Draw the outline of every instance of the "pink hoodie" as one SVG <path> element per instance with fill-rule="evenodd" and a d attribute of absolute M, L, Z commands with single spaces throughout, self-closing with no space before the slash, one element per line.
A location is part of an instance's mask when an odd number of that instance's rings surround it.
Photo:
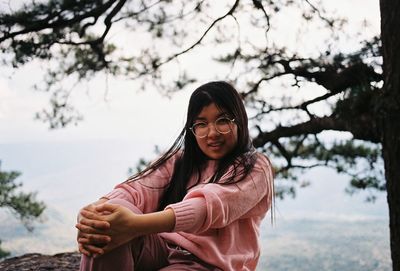
<path fill-rule="evenodd" d="M 189 251 L 204 261 L 224 270 L 255 270 L 260 255 L 259 230 L 260 224 L 272 204 L 273 192 L 273 176 L 270 162 L 261 154 L 257 154 L 258 158 L 253 169 L 246 178 L 235 184 L 222 185 L 208 182 L 213 175 L 216 165 L 216 161 L 209 161 L 202 175 L 201 182 L 190 189 L 182 201 L 165 207 L 172 208 L 177 218 L 173 232 L 159 233 L 163 238 Z M 121 198 L 130 202 L 140 209 L 143 213 L 147 213 L 156 211 L 163 192 L 171 177 L 176 158 L 176 154 L 155 171 L 137 181 L 117 185 L 115 189 L 104 197 L 109 198 Z M 221 182 L 230 176 L 229 171 L 221 178 Z M 194 184 L 195 178 L 191 178 L 189 185 Z"/>

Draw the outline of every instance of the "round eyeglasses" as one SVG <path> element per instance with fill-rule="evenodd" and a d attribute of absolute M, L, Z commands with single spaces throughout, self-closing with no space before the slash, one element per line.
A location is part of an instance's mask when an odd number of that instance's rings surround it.
<path fill-rule="evenodd" d="M 219 118 L 213 123 L 215 128 L 218 133 L 223 134 L 227 134 L 232 131 L 232 124 L 234 123 L 235 119 L 230 119 L 226 117 L 222 117 L 220 118 Z M 209 123 L 202 121 L 194 123 L 190 129 L 196 137 L 201 138 L 203 138 L 207 136 L 209 132 Z"/>

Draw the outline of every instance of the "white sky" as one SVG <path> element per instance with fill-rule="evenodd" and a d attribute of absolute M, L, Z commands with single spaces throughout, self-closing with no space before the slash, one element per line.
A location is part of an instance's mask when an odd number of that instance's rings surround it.
<path fill-rule="evenodd" d="M 76 127 L 70 127 L 61 131 L 48 131 L 45 125 L 37 121 L 32 121 L 34 114 L 48 104 L 48 94 L 31 91 L 33 84 L 40 82 L 43 74 L 43 66 L 33 63 L 16 71 L 12 71 L 4 67 L 0 68 L 0 143 L 52 140 L 91 138 L 124 138 L 128 139 L 145 138 L 156 143 L 160 140 L 168 144 L 169 140 L 163 141 L 166 136 L 174 138 L 184 121 L 186 106 L 191 90 L 179 93 L 171 100 L 163 98 L 154 90 L 148 90 L 145 94 L 134 90 L 138 88 L 136 82 L 119 80 L 108 78 L 108 90 L 106 90 L 106 80 L 103 76 L 99 76 L 90 83 L 80 85 L 74 92 L 75 104 L 86 119 Z M 349 18 L 348 26 L 345 27 L 344 32 L 350 35 L 356 35 L 354 30 L 364 24 L 364 20 L 368 19 L 370 23 L 361 29 L 365 30 L 363 35 L 369 37 L 379 32 L 379 0 L 357 0 L 349 1 L 342 0 L 338 1 L 322 1 L 329 10 L 337 10 L 336 13 Z M 200 76 L 200 83 L 217 78 L 224 78 L 228 69 L 221 71 L 219 66 L 212 63 L 207 55 L 209 49 L 201 49 L 194 55 L 189 55 L 189 60 L 183 64 Z M 305 39 L 299 44 L 294 35 L 280 35 L 273 40 L 287 40 L 288 44 L 294 44 L 296 48 L 311 48 L 321 36 Z M 284 17 L 278 20 L 279 26 L 283 30 L 276 33 L 295 33 L 291 30 L 296 24 Z M 341 45 L 350 49 L 357 45 L 359 38 L 354 38 Z M 153 124 L 164 124 L 161 139 L 158 127 Z M 131 35 L 122 35 L 117 33 L 113 39 Z M 20 1 L 13 1 L 5 4 L 17 5 Z M 243 35 L 246 35 L 246 29 L 242 29 Z M 107 95 L 107 102 L 103 101 Z"/>

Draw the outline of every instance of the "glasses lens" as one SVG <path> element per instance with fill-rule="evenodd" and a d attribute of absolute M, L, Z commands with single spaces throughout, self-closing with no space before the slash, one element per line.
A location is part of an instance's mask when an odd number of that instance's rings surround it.
<path fill-rule="evenodd" d="M 219 132 L 225 134 L 230 132 L 231 130 L 231 120 L 227 118 L 221 118 L 217 120 L 215 124 L 218 131 Z"/>
<path fill-rule="evenodd" d="M 197 123 L 193 125 L 192 130 L 195 135 L 199 137 L 205 137 L 207 135 L 208 131 L 208 125 L 205 123 Z"/>

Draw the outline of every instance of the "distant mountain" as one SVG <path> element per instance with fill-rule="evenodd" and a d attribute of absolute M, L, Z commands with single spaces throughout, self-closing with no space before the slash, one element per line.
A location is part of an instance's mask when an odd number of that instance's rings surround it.
<path fill-rule="evenodd" d="M 0 220 L 2 221 L 0 229 L 0 240 L 2 240 L 1 247 L 11 253 L 10 257 L 19 256 L 28 253 L 34 253 L 51 254 L 76 250 L 75 237 L 76 230 L 74 227 L 74 222 L 72 218 L 65 215 L 61 212 L 48 207 L 45 211 L 41 222 L 37 222 L 33 223 L 34 229 L 31 233 L 14 217 L 6 210 L 0 208 Z"/>
<path fill-rule="evenodd" d="M 384 219 L 370 219 L 366 218 L 350 219 L 341 218 L 336 220 L 332 219 L 324 220 L 300 219 L 293 219 L 277 221 L 275 226 L 268 225 L 268 223 L 264 223 L 262 234 L 262 255 L 259 266 L 257 270 L 260 271 L 266 270 L 279 271 L 289 270 L 294 271 L 316 271 L 327 270 L 350 271 L 387 271 L 392 270 L 391 266 L 388 221 Z"/>
<path fill-rule="evenodd" d="M 324 270 L 353 271 L 387 271 L 391 270 L 388 223 L 387 219 L 378 219 L 362 217 L 341 217 L 334 219 L 333 217 L 324 219 L 286 219 L 278 218 L 274 226 L 267 218 L 262 225 L 261 238 L 262 251 L 257 271 L 271 270 L 276 271 L 320 271 Z M 17 220 L 2 212 L 0 217 L 3 222 L 0 228 L 0 237 L 3 241 L 3 247 L 11 252 L 13 256 L 19 256 L 28 253 L 52 254 L 76 250 L 74 220 L 53 209 L 48 209 L 45 214 L 46 218 L 42 224 L 38 223 L 33 233 L 29 233 Z"/>

